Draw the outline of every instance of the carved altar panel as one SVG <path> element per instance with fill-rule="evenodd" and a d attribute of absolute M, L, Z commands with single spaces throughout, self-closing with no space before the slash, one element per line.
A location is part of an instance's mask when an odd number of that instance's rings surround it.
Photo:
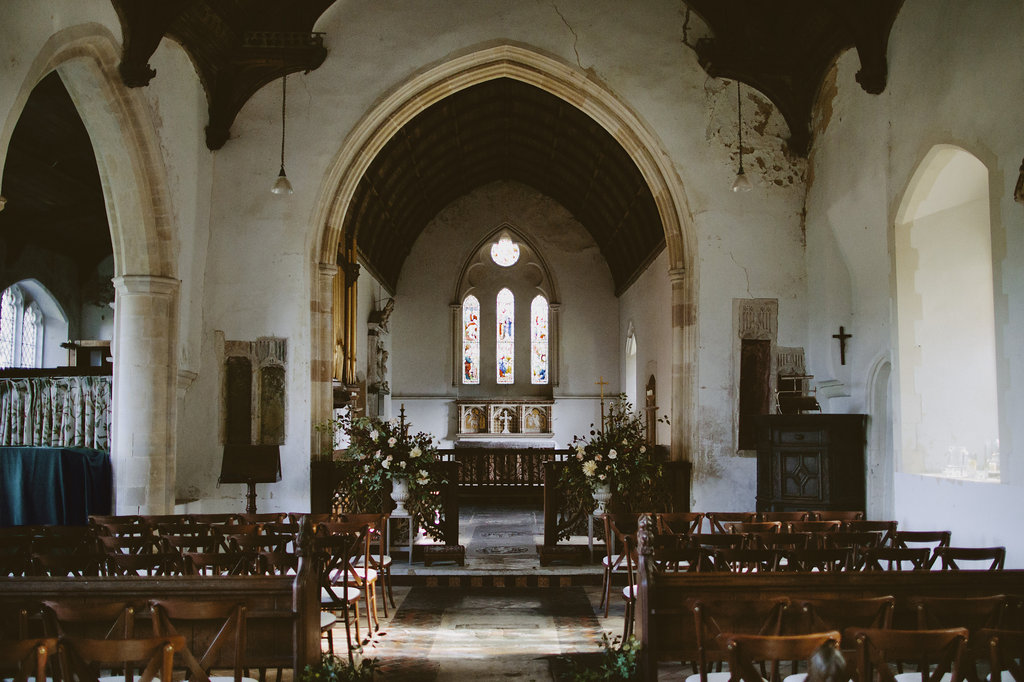
<path fill-rule="evenodd" d="M 459 423 L 458 436 L 509 436 L 514 437 L 543 436 L 551 436 L 553 400 L 475 400 L 473 401 L 457 401 Z"/>

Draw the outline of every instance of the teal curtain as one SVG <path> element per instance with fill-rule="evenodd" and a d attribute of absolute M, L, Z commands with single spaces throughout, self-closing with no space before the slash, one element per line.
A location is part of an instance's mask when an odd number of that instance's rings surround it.
<path fill-rule="evenodd" d="M 0 379 L 0 446 L 81 447 L 110 452 L 109 440 L 112 402 L 112 377 L 46 377 L 42 378 Z"/>

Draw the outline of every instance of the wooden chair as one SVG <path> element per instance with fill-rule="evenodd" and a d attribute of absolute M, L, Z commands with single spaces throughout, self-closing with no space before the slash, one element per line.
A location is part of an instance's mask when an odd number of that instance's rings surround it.
<path fill-rule="evenodd" d="M 892 570 L 896 571 L 909 570 L 927 570 L 931 564 L 932 554 L 928 548 L 915 548 L 882 546 L 865 548 L 860 551 L 859 560 L 861 570 Z"/>
<path fill-rule="evenodd" d="M 99 677 L 98 671 L 104 669 L 116 670 L 122 674 L 125 682 L 135 681 L 134 670 L 141 669 L 137 682 L 150 682 L 155 679 L 165 681 L 172 680 L 174 654 L 185 649 L 184 636 L 133 639 L 98 639 L 70 637 L 62 639 L 63 651 L 61 657 L 61 664 L 65 682 L 97 682 L 116 678 Z"/>
<path fill-rule="evenodd" d="M 950 547 L 951 531 L 940 530 L 942 531 L 895 531 L 891 537 L 891 543 L 893 547 L 904 548 L 924 547 L 929 550 L 929 560 L 925 568 L 931 568 L 937 558 L 933 551 L 938 547 Z"/>
<path fill-rule="evenodd" d="M 57 577 L 78 577 L 97 576 L 101 574 L 104 558 L 92 529 L 88 527 L 67 527 L 55 532 L 32 539 L 30 553 L 30 570 L 33 575 Z"/>
<path fill-rule="evenodd" d="M 14 682 L 27 682 L 28 678 L 32 677 L 38 682 L 45 682 L 47 678 L 47 671 L 48 661 L 51 656 L 55 658 L 58 650 L 58 640 L 54 638 L 32 638 L 34 639 L 0 640 L 0 675 L 13 674 L 11 678 Z"/>
<path fill-rule="evenodd" d="M 815 521 L 838 521 L 841 523 L 845 523 L 849 521 L 855 521 L 864 520 L 865 516 L 863 511 L 822 510 L 818 511 L 812 511 L 808 520 Z"/>
<path fill-rule="evenodd" d="M 984 641 L 977 638 L 976 633 L 983 629 L 1003 627 L 1007 600 L 1003 594 L 979 597 L 943 597 L 925 596 L 913 597 L 908 600 L 908 606 L 916 613 L 917 629 L 937 629 L 957 627 L 967 628 L 969 635 L 964 651 L 963 671 L 966 678 L 970 680 L 977 680 L 976 662 L 988 660 L 989 652 Z"/>
<path fill-rule="evenodd" d="M 783 551 L 784 561 L 780 566 L 780 570 L 799 572 L 838 572 L 851 570 L 854 559 L 854 554 L 851 548 L 813 548 L 791 549 Z"/>
<path fill-rule="evenodd" d="M 102 536 L 99 538 L 105 554 L 104 571 L 105 575 L 118 576 L 132 575 L 139 576 L 161 576 L 182 574 L 184 569 L 180 553 L 171 550 L 155 536 L 147 537 L 112 537 Z"/>
<path fill-rule="evenodd" d="M 825 541 L 826 548 L 845 548 L 851 550 L 853 554 L 852 570 L 861 570 L 863 563 L 861 555 L 865 549 L 880 546 L 884 533 L 872 531 L 856 532 L 840 531 L 823 536 Z"/>
<path fill-rule="evenodd" d="M 395 607 L 391 575 L 392 559 L 387 550 L 388 543 L 385 539 L 385 535 L 388 531 L 388 519 L 391 514 L 381 513 L 368 513 L 364 514 L 339 514 L 339 520 L 366 523 L 369 530 L 368 542 L 370 551 L 366 556 L 357 558 L 355 563 L 357 567 L 362 566 L 364 571 L 368 569 L 376 573 L 379 577 L 384 588 L 381 592 L 384 615 L 388 618 L 388 599 Z M 377 581 L 373 581 L 374 587 Z M 364 580 L 368 579 L 366 574 Z"/>
<path fill-rule="evenodd" d="M 321 606 L 323 610 L 335 612 L 342 611 L 345 625 L 349 662 L 354 662 L 353 649 L 361 640 L 359 629 L 359 602 L 364 594 L 353 583 L 354 577 L 349 569 L 350 562 L 360 554 L 366 545 L 365 528 L 349 530 L 314 534 L 311 540 L 311 553 L 319 568 L 319 581 L 321 592 Z M 352 638 L 353 628 L 357 637 L 354 645 Z"/>
<path fill-rule="evenodd" d="M 127 602 L 113 602 L 85 605 L 54 600 L 42 601 L 43 630 L 47 637 L 57 637 L 76 636 L 88 638 L 123 639 L 135 638 L 135 607 Z"/>
<path fill-rule="evenodd" d="M 960 664 L 968 634 L 967 628 L 957 628 L 937 630 L 904 630 L 861 628 L 849 628 L 843 636 L 856 644 L 855 660 L 858 680 L 862 682 L 940 682 L 946 673 L 950 674 L 949 682 L 960 682 L 963 678 Z M 917 672 L 895 674 L 891 665 L 898 663 L 917 663 Z"/>
<path fill-rule="evenodd" d="M 379 573 L 369 565 L 370 545 L 370 538 L 373 531 L 367 520 L 362 518 L 355 519 L 351 518 L 340 517 L 335 521 L 317 523 L 315 532 L 321 534 L 325 533 L 357 531 L 363 533 L 363 541 L 357 553 L 351 557 L 348 566 L 350 583 L 362 592 L 365 598 L 367 631 L 372 632 L 379 628 L 379 621 L 377 609 L 376 589 Z M 338 583 L 338 576 L 334 576 L 334 581 Z"/>
<path fill-rule="evenodd" d="M 810 511 L 763 511 L 756 514 L 756 521 L 763 522 L 777 521 L 782 523 L 783 525 L 787 525 L 792 522 L 801 522 L 809 520 Z"/>
<path fill-rule="evenodd" d="M 151 600 L 154 634 L 160 637 L 169 637 L 179 635 L 177 627 L 185 626 L 188 633 L 195 624 L 212 621 L 220 624 L 213 639 L 208 643 L 202 642 L 206 649 L 198 659 L 187 644 L 179 651 L 188 672 L 187 676 L 189 680 L 224 682 L 231 680 L 235 682 L 256 682 L 250 678 L 243 677 L 247 639 L 247 610 L 244 605 L 225 601 L 193 601 L 183 597 L 182 599 Z M 231 667 L 232 676 L 210 676 L 213 667 Z M 221 651 L 229 652 L 230 665 L 225 665 Z"/>
<path fill-rule="evenodd" d="M 835 630 L 842 632 L 851 628 L 890 629 L 892 625 L 895 606 L 895 597 L 890 596 L 875 597 L 822 599 L 806 599 L 796 602 L 789 611 L 795 615 L 789 626 L 797 632 L 805 633 Z M 841 639 L 840 646 L 845 651 L 852 651 L 855 647 L 855 642 Z"/>
<path fill-rule="evenodd" d="M 705 515 L 700 512 L 667 512 L 655 514 L 657 533 L 662 534 L 688 535 L 701 532 Z"/>
<path fill-rule="evenodd" d="M 985 628 L 978 631 L 973 637 L 989 651 L 989 675 L 988 679 L 992 682 L 1024 682 L 1024 631 L 1016 630 L 994 629 Z"/>
<path fill-rule="evenodd" d="M 854 520 L 846 521 L 842 529 L 843 532 L 854 533 L 873 532 L 882 534 L 878 545 L 891 545 L 893 535 L 898 531 L 898 525 L 896 521 Z"/>
<path fill-rule="evenodd" d="M 784 614 L 789 605 L 789 599 L 782 597 L 773 599 L 759 600 L 730 599 L 720 600 L 688 599 L 685 606 L 693 616 L 695 631 L 696 674 L 686 678 L 691 682 L 708 682 L 712 664 L 719 664 L 728 660 L 729 653 L 724 642 L 717 638 L 723 633 L 765 635 L 780 635 Z M 729 673 L 715 673 L 713 679 L 717 681 L 729 679 Z"/>
<path fill-rule="evenodd" d="M 824 631 L 824 632 L 795 635 L 755 635 L 732 633 L 723 633 L 718 635 L 719 645 L 727 649 L 731 682 L 780 682 L 780 664 L 785 661 L 807 661 L 823 646 L 838 648 L 841 634 L 837 631 Z M 770 664 L 770 673 L 765 677 L 765 664 Z"/>
<path fill-rule="evenodd" d="M 713 563 L 715 570 L 736 573 L 755 573 L 774 572 L 778 570 L 782 552 L 773 549 L 755 548 L 744 548 L 734 549 L 726 548 L 716 550 L 713 555 Z"/>
<path fill-rule="evenodd" d="M 939 561 L 942 570 L 958 570 L 962 568 L 960 564 L 967 562 L 988 562 L 987 566 L 980 566 L 978 570 L 1003 570 L 1005 562 L 1005 547 L 987 547 L 979 548 L 973 547 L 969 548 L 963 547 L 939 547 L 934 552 L 934 556 Z"/>
<path fill-rule="evenodd" d="M 627 576 L 627 585 L 633 585 L 633 567 L 637 558 L 629 554 L 628 547 L 636 547 L 635 536 L 637 531 L 639 517 L 635 514 L 603 514 L 602 519 L 604 526 L 604 531 L 606 554 L 602 559 L 602 599 L 599 606 L 603 606 L 605 610 L 604 617 L 608 617 L 610 605 L 610 595 L 613 576 L 616 572 L 625 572 Z M 626 542 L 627 535 L 634 537 L 631 543 Z"/>
<path fill-rule="evenodd" d="M 726 533 L 735 534 L 766 533 L 776 533 L 781 532 L 782 522 L 776 521 L 768 521 L 756 522 L 723 522 L 722 524 Z"/>
<path fill-rule="evenodd" d="M 789 523 L 789 532 L 804 532 L 811 533 L 814 541 L 814 545 L 820 547 L 824 547 L 824 540 L 823 535 L 841 530 L 842 523 L 838 520 L 816 520 L 814 521 L 794 521 Z"/>
<path fill-rule="evenodd" d="M 756 517 L 756 512 L 707 512 L 704 516 L 708 519 L 710 526 L 711 533 L 726 533 L 728 532 L 724 524 L 729 523 L 751 523 L 755 521 Z"/>

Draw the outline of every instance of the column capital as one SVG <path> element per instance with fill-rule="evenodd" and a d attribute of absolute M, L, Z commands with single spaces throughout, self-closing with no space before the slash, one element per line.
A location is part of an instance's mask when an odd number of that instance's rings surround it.
<path fill-rule="evenodd" d="M 111 279 L 117 294 L 149 294 L 167 296 L 173 295 L 180 287 L 180 280 L 168 277 L 148 275 L 123 275 Z"/>

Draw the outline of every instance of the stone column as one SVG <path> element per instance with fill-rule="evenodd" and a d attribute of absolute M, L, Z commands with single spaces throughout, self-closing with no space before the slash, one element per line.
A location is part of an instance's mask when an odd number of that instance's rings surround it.
<path fill-rule="evenodd" d="M 127 275 L 115 278 L 115 325 L 112 351 L 114 360 L 113 415 L 111 447 L 113 464 L 116 514 L 172 514 L 175 501 L 176 398 L 177 378 L 177 299 L 180 282 L 163 276 Z"/>
<path fill-rule="evenodd" d="M 672 378 L 671 401 L 671 459 L 677 461 L 692 461 L 694 445 L 696 441 L 693 416 L 696 407 L 693 390 L 695 369 L 689 362 L 696 350 L 695 304 L 692 300 L 693 292 L 687 285 L 688 280 L 685 268 L 671 268 L 668 273 L 671 285 L 672 307 Z"/>
<path fill-rule="evenodd" d="M 462 303 L 450 304 L 450 313 L 452 325 L 452 346 L 454 350 L 452 369 L 452 385 L 458 387 L 461 383 L 463 368 L 463 337 L 462 314 Z"/>
<path fill-rule="evenodd" d="M 549 310 L 548 331 L 549 339 L 548 353 L 549 367 L 549 381 L 552 386 L 559 387 L 560 375 L 559 369 L 560 365 L 560 356 L 559 352 L 560 342 L 560 304 L 556 303 L 549 303 Z"/>

